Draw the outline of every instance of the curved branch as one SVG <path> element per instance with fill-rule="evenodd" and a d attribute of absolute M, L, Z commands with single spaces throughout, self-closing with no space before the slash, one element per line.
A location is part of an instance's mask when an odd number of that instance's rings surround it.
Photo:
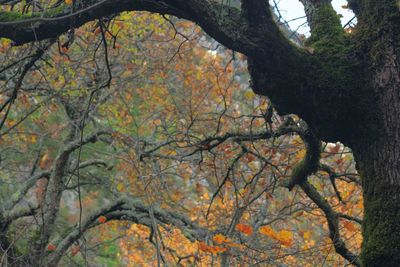
<path fill-rule="evenodd" d="M 302 181 L 299 185 L 306 194 L 324 213 L 328 223 L 329 232 L 329 236 L 333 243 L 335 249 L 337 253 L 347 260 L 352 264 L 356 266 L 361 266 L 361 262 L 358 256 L 349 251 L 349 250 L 346 246 L 345 242 L 342 240 L 340 235 L 338 215 L 332 208 L 330 205 L 308 181 Z"/>
<path fill-rule="evenodd" d="M 80 2 L 80 9 L 73 12 L 70 6 L 64 5 L 50 12 L 44 13 L 35 13 L 30 17 L 13 12 L 8 12 L 0 13 L 0 36 L 12 39 L 17 45 L 29 42 L 36 41 L 58 36 L 66 32 L 73 27 L 78 27 L 87 22 L 106 16 L 117 14 L 126 11 L 147 11 L 155 13 L 171 15 L 193 21 L 205 29 L 206 32 L 223 44 L 229 47 L 237 46 L 237 42 L 244 44 L 244 40 L 240 41 L 240 25 L 243 21 L 240 16 L 240 13 L 238 9 L 223 5 L 213 2 L 201 0 L 177 0 L 173 1 L 163 0 L 90 0 Z"/>
<path fill-rule="evenodd" d="M 339 213 L 337 213 L 338 216 L 347 220 L 356 222 L 357 223 L 360 225 L 362 225 L 363 221 L 361 218 L 356 217 L 345 214 Z"/>
<path fill-rule="evenodd" d="M 47 242 L 52 232 L 53 228 L 57 215 L 61 198 L 62 193 L 64 188 L 63 178 L 67 170 L 68 163 L 71 153 L 80 148 L 80 147 L 89 143 L 93 143 L 97 141 L 101 135 L 110 135 L 112 131 L 100 130 L 86 137 L 81 140 L 67 141 L 68 142 L 55 159 L 53 164 L 52 171 L 46 191 L 44 207 L 43 230 L 41 234 L 39 248 L 34 248 L 36 251 L 36 253 L 40 253 L 43 249 Z M 74 138 L 71 136 L 67 138 Z"/>
<path fill-rule="evenodd" d="M 311 130 L 304 125 L 301 128 L 298 124 L 297 132 L 305 143 L 306 149 L 306 154 L 304 158 L 293 170 L 292 177 L 288 182 L 284 182 L 283 186 L 288 188 L 290 191 L 296 183 L 305 193 L 324 213 L 328 224 L 329 232 L 329 236 L 332 241 L 335 248 L 336 252 L 355 266 L 361 266 L 361 263 L 357 255 L 353 254 L 346 246 L 345 242 L 341 239 L 339 225 L 339 217 L 346 218 L 342 214 L 340 215 L 334 211 L 330 204 L 324 198 L 315 188 L 314 186 L 307 181 L 308 176 L 309 176 L 318 170 L 319 166 L 320 152 L 320 143 Z"/>
<path fill-rule="evenodd" d="M 134 200 L 123 197 L 114 201 L 110 204 L 100 209 L 87 217 L 80 227 L 77 224 L 71 232 L 70 232 L 58 243 L 57 248 L 50 256 L 48 262 L 48 266 L 56 266 L 69 247 L 82 236 L 84 232 L 99 225 L 98 218 L 101 216 L 105 216 L 107 221 L 114 220 L 125 220 L 144 225 L 151 228 L 152 224 L 149 211 L 150 207 L 146 206 L 139 200 Z M 198 240 L 204 240 L 208 234 L 207 230 L 200 227 L 190 220 L 182 215 L 153 207 L 155 219 L 161 224 L 172 225 L 180 229 L 185 236 L 191 241 Z"/>
<path fill-rule="evenodd" d="M 335 24 L 340 21 L 328 0 L 319 0 L 318 2 L 329 2 L 316 8 L 316 19 L 321 20 L 314 28 L 312 36 L 314 44 L 321 44 L 314 55 L 292 44 L 281 32 L 275 23 L 267 1 L 243 1 L 243 10 L 208 0 L 90 0 L 86 1 L 77 1 L 78 10 L 74 11 L 68 5 L 62 5 L 50 12 L 34 13 L 35 17 L 7 12 L 0 14 L 0 37 L 6 37 L 14 40 L 16 45 L 52 37 L 56 37 L 87 22 L 106 16 L 112 16 L 124 11 L 147 11 L 155 13 L 171 15 L 192 21 L 197 24 L 214 39 L 226 47 L 242 53 L 248 56 L 249 70 L 252 77 L 252 87 L 257 94 L 268 95 L 281 114 L 297 114 L 315 129 L 315 133 L 325 140 L 340 141 L 349 144 L 349 135 L 354 136 L 354 123 L 350 124 L 351 118 L 356 118 L 360 125 L 370 105 L 365 99 L 360 99 L 357 90 L 347 90 L 350 82 L 364 89 L 363 81 L 354 81 L 355 73 L 359 73 L 360 69 L 347 54 L 348 43 L 343 38 L 343 29 Z M 327 34 L 317 34 L 324 28 L 328 29 Z M 333 48 L 337 49 L 333 53 L 328 49 Z M 332 46 L 321 45 L 329 42 Z"/>
<path fill-rule="evenodd" d="M 302 160 L 293 168 L 292 174 L 292 178 L 287 182 L 285 186 L 291 191 L 295 185 L 307 180 L 308 176 L 316 172 L 318 169 L 320 157 L 320 142 L 313 132 L 304 122 L 300 121 L 297 125 L 292 126 L 292 132 L 296 132 L 300 136 L 304 143 L 306 148 L 306 154 Z M 288 123 L 292 123 L 290 119 Z"/>
<path fill-rule="evenodd" d="M 256 58 L 262 58 L 279 68 L 283 63 L 287 66 L 295 66 L 301 63 L 303 67 L 306 53 L 301 54 L 282 34 L 273 19 L 267 1 L 253 1 L 248 8 L 252 8 L 251 14 L 242 13 L 239 9 L 212 1 L 198 0 L 177 0 L 171 1 L 163 0 L 88 0 L 80 2 L 80 9 L 73 12 L 70 6 L 64 5 L 50 12 L 44 13 L 35 13 L 30 17 L 13 12 L 6 12 L 0 13 L 0 37 L 5 37 L 11 39 L 18 45 L 61 35 L 69 30 L 80 26 L 87 22 L 103 17 L 117 14 L 126 11 L 148 11 L 153 13 L 166 14 L 189 20 L 199 25 L 206 33 L 225 46 L 234 50 Z M 252 19 L 260 22 L 257 27 L 252 27 Z M 262 7 L 261 11 L 254 13 L 253 9 Z"/>

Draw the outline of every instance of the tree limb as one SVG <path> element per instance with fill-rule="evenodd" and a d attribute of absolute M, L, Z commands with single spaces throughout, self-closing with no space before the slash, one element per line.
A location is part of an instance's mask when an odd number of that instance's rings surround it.
<path fill-rule="evenodd" d="M 67 139 L 67 143 L 64 148 L 63 147 L 54 161 L 50 178 L 46 191 L 44 207 L 43 230 L 41 233 L 40 242 L 36 249 L 35 247 L 36 253 L 41 253 L 47 243 L 52 231 L 55 221 L 56 220 L 62 193 L 64 189 L 64 185 L 63 178 L 65 174 L 69 160 L 70 154 L 85 144 L 96 142 L 101 135 L 110 135 L 112 131 L 100 130 L 80 140 L 71 141 Z M 67 138 L 72 138 L 75 136 L 73 135 Z M 75 132 L 75 129 L 71 130 Z"/>
<path fill-rule="evenodd" d="M 324 199 L 311 183 L 310 184 L 307 180 L 310 175 L 317 171 L 320 166 L 319 162 L 320 158 L 320 142 L 312 132 L 305 125 L 302 127 L 298 127 L 297 133 L 300 135 L 306 146 L 306 154 L 303 160 L 298 165 L 293 168 L 292 177 L 289 181 L 284 182 L 283 186 L 288 188 L 290 191 L 296 183 L 305 193 L 324 213 L 328 224 L 329 232 L 329 236 L 332 241 L 335 248 L 336 252 L 355 266 L 362 266 L 358 256 L 349 251 L 345 243 L 340 236 L 339 221 L 339 217 L 346 217 L 335 212 L 327 200 Z"/>
<path fill-rule="evenodd" d="M 149 207 L 145 205 L 139 200 L 133 200 L 125 197 L 121 197 L 110 204 L 100 209 L 87 217 L 82 224 L 80 228 L 77 224 L 73 230 L 66 235 L 57 245 L 57 249 L 50 256 L 47 264 L 50 266 L 56 266 L 59 261 L 73 243 L 79 239 L 85 231 L 99 225 L 97 219 L 101 216 L 105 216 L 107 221 L 116 220 L 124 220 L 147 226 L 151 229 L 151 219 L 149 213 Z M 192 241 L 197 240 L 204 240 L 208 234 L 207 230 L 200 227 L 190 220 L 182 215 L 175 213 L 163 210 L 159 208 L 154 208 L 154 216 L 158 223 L 169 225 L 172 225 L 180 229 L 185 236 Z"/>
<path fill-rule="evenodd" d="M 328 223 L 329 232 L 329 236 L 332 241 L 336 251 L 340 255 L 351 263 L 356 266 L 361 266 L 361 262 L 358 256 L 349 251 L 344 241 L 341 239 L 340 234 L 339 225 L 338 214 L 334 211 L 330 205 L 308 181 L 302 181 L 299 185 L 306 194 L 324 213 Z"/>

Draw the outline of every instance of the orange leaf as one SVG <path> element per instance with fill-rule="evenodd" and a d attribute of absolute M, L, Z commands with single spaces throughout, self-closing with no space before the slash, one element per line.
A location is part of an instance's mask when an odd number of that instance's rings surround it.
<path fill-rule="evenodd" d="M 263 226 L 259 228 L 259 231 L 260 233 L 268 236 L 271 237 L 275 236 L 276 233 L 275 232 L 270 226 Z"/>
<path fill-rule="evenodd" d="M 55 251 L 57 247 L 53 244 L 49 244 L 47 247 L 47 251 Z"/>
<path fill-rule="evenodd" d="M 98 216 L 98 222 L 101 223 L 105 223 L 107 220 L 108 219 L 104 216 L 100 216 L 99 218 Z"/>
<path fill-rule="evenodd" d="M 253 230 L 251 226 L 246 224 L 237 224 L 235 228 L 238 231 L 244 234 L 249 236 L 250 235 L 253 233 Z"/>
<path fill-rule="evenodd" d="M 205 242 L 201 241 L 200 243 L 199 241 L 199 248 L 200 250 L 205 252 L 209 252 L 209 247 Z"/>
<path fill-rule="evenodd" d="M 276 232 L 269 226 L 264 226 L 259 229 L 259 231 L 260 233 L 268 236 L 271 238 L 276 240 L 280 242 L 282 245 L 287 246 L 291 246 L 293 243 L 293 233 L 289 231 L 285 230 L 281 230 L 280 232 Z"/>
<path fill-rule="evenodd" d="M 51 167 L 52 161 L 52 160 L 47 153 L 43 155 L 39 162 L 39 167 L 42 169 L 47 169 Z"/>
<path fill-rule="evenodd" d="M 212 246 L 211 249 L 211 253 L 214 254 L 222 253 L 228 250 L 226 249 L 228 248 L 218 246 Z"/>
<path fill-rule="evenodd" d="M 283 245 L 288 247 L 293 245 L 293 233 L 289 231 L 285 230 L 281 230 L 276 237 L 276 241 L 277 240 Z"/>
<path fill-rule="evenodd" d="M 353 223 L 349 221 L 344 221 L 343 223 L 344 229 L 345 227 L 348 231 L 355 232 L 357 231 L 357 229 Z"/>
<path fill-rule="evenodd" d="M 227 248 L 218 246 L 210 246 L 205 243 L 206 242 L 201 241 L 200 243 L 199 241 L 199 249 L 204 252 L 215 254 L 224 252 L 228 249 Z"/>
<path fill-rule="evenodd" d="M 67 53 L 69 49 L 67 47 L 63 46 L 60 48 L 60 51 L 63 53 Z"/>
<path fill-rule="evenodd" d="M 95 29 L 94 34 L 97 35 L 101 33 L 101 28 L 99 27 Z"/>
<path fill-rule="evenodd" d="M 219 244 L 225 243 L 229 243 L 232 241 L 226 237 L 225 236 L 221 234 L 218 234 L 213 237 L 213 241 Z"/>
<path fill-rule="evenodd" d="M 71 255 L 72 257 L 76 255 L 80 250 L 80 246 L 75 245 L 75 247 L 74 245 L 71 249 Z"/>

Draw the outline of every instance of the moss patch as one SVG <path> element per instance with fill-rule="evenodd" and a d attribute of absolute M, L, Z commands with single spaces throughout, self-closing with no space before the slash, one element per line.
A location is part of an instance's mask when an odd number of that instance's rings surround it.
<path fill-rule="evenodd" d="M 69 10 L 69 9 L 68 5 L 62 4 L 57 7 L 43 11 L 43 12 L 28 13 L 24 13 L 13 11 L 4 11 L 0 12 L 0 21 L 3 22 L 9 22 L 23 20 L 42 17 L 45 18 L 55 17 L 55 16 L 64 14 L 65 12 Z"/>
<path fill-rule="evenodd" d="M 391 189 L 382 190 L 381 194 L 372 196 L 365 195 L 365 201 L 364 234 L 363 248 L 361 257 L 364 266 L 373 266 L 371 267 L 385 266 L 389 267 L 394 266 L 399 266 L 400 260 L 400 201 L 399 192 L 395 192 Z"/>

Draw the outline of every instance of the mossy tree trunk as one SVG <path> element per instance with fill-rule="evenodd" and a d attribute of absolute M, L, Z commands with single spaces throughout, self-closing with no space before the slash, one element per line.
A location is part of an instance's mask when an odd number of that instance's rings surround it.
<path fill-rule="evenodd" d="M 392 153 L 399 153 L 399 138 L 395 141 L 387 142 L 382 140 L 370 145 L 364 144 L 356 154 L 360 172 L 363 178 L 364 200 L 363 240 L 361 260 L 365 266 L 399 266 L 400 260 L 400 191 L 399 157 L 400 153 L 396 155 Z M 386 148 L 394 144 L 398 147 Z"/>
<path fill-rule="evenodd" d="M 345 35 L 338 27 L 338 19 L 331 6 L 329 1 L 304 1 L 308 9 L 308 17 L 311 28 L 310 44 L 315 50 L 314 55 L 317 76 L 304 74 L 305 77 L 315 77 L 306 82 L 309 102 L 303 96 L 298 99 L 299 103 L 288 103 L 288 98 L 283 96 L 282 85 L 277 87 L 277 93 L 270 89 L 276 79 L 268 80 L 273 72 L 266 66 L 250 58 L 250 69 L 256 88 L 262 88 L 259 93 L 267 95 L 285 112 L 291 113 L 296 105 L 297 113 L 302 104 L 312 108 L 310 112 L 304 112 L 300 115 L 307 121 L 323 140 L 340 140 L 353 149 L 358 169 L 362 178 L 364 203 L 363 238 L 361 258 L 363 266 L 400 266 L 400 8 L 398 2 L 391 0 L 359 0 L 349 1 L 358 18 L 358 27 L 352 36 Z M 313 93 L 309 88 L 317 88 Z"/>
<path fill-rule="evenodd" d="M 375 90 L 379 90 L 381 93 L 376 106 L 370 107 L 380 111 L 381 126 L 380 131 L 369 137 L 360 138 L 353 146 L 358 168 L 362 178 L 364 205 L 364 212 L 362 261 L 365 266 L 400 266 L 400 260 L 400 90 L 399 65 L 393 61 L 399 57 L 397 53 L 385 56 L 385 62 L 380 71 L 376 71 L 372 78 L 375 85 Z M 370 126 L 366 124 L 366 130 Z M 391 47 L 388 51 L 393 51 Z"/>
<path fill-rule="evenodd" d="M 365 125 L 366 129 L 370 128 L 369 124 L 380 125 L 375 133 L 362 136 L 353 146 L 359 170 L 363 180 L 364 210 L 362 260 L 365 266 L 400 266 L 400 10 L 394 1 L 381 1 L 367 0 L 358 2 L 360 25 L 358 36 L 364 52 L 364 61 L 368 69 L 368 81 L 376 96 L 375 105 L 370 107 L 378 116 L 379 122 L 373 121 Z"/>
<path fill-rule="evenodd" d="M 392 76 L 397 81 L 382 88 L 377 87 L 376 89 L 385 90 L 386 96 L 382 97 L 381 102 L 381 109 L 386 112 L 381 119 L 383 123 L 381 131 L 377 139 L 367 138 L 361 138 L 358 143 L 353 146 L 357 164 L 362 179 L 364 203 L 363 237 L 362 260 L 365 266 L 400 266 L 400 91 L 400 84 L 398 80 L 399 68 L 387 68 L 388 73 L 397 70 L 397 74 Z M 368 124 L 364 126 L 368 129 Z"/>

